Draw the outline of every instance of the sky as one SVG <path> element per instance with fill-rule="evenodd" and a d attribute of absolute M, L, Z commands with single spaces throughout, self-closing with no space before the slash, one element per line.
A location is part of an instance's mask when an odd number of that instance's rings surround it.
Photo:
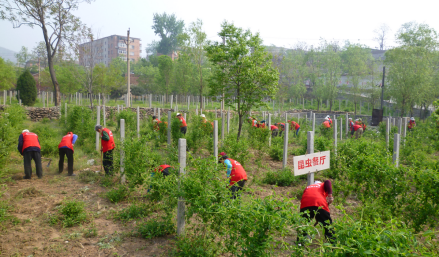
<path fill-rule="evenodd" d="M 165 12 L 169 14 L 173 13 L 187 25 L 199 19 L 203 20 L 203 26 L 209 40 L 221 41 L 217 34 L 221 28 L 221 23 L 225 20 L 232 22 L 239 27 L 260 33 L 265 45 L 273 45 L 285 47 L 293 47 L 298 41 L 305 42 L 309 45 L 318 45 L 321 38 L 331 41 L 335 40 L 342 43 L 347 40 L 353 43 L 360 43 L 376 49 L 379 45 L 374 40 L 374 30 L 384 23 L 392 29 L 387 46 L 395 46 L 394 35 L 404 23 L 414 21 L 427 24 L 439 32 L 439 21 L 437 14 L 439 1 L 431 0 L 419 0 L 415 1 L 401 0 L 370 0 L 366 1 L 358 0 L 313 0 L 303 1 L 291 0 L 281 1 L 273 0 L 269 1 L 251 0 L 225 0 L 219 1 L 197 0 L 96 0 L 90 4 L 82 3 L 78 10 L 74 12 L 83 22 L 89 26 L 101 37 L 112 35 L 126 35 L 127 29 L 131 28 L 131 36 L 141 38 L 143 47 L 143 57 L 146 55 L 144 49 L 151 41 L 160 39 L 152 31 L 153 14 Z M 43 40 L 42 32 L 39 27 L 31 28 L 24 26 L 14 30 L 10 22 L 1 20 L 0 25 L 1 36 L 0 46 L 18 52 L 23 45 L 31 49 L 39 42 Z"/>

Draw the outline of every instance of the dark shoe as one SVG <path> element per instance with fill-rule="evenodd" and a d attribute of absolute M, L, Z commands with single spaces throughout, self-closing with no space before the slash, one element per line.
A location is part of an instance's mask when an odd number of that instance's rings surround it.
<path fill-rule="evenodd" d="M 23 179 L 31 179 L 31 177 L 28 177 L 24 176 Z"/>
<path fill-rule="evenodd" d="M 76 176 L 76 174 L 69 174 L 66 176 Z"/>

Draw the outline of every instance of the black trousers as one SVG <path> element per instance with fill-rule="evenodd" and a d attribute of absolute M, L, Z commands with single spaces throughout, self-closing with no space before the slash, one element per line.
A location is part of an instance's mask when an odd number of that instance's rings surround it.
<path fill-rule="evenodd" d="M 181 133 L 183 133 L 185 135 L 187 131 L 187 127 L 181 127 L 180 129 Z"/>
<path fill-rule="evenodd" d="M 103 165 L 105 172 L 106 175 L 113 175 L 113 150 L 109 150 L 109 151 L 103 153 Z"/>
<path fill-rule="evenodd" d="M 59 148 L 59 173 L 61 173 L 63 172 L 64 160 L 64 156 L 67 156 L 68 162 L 68 175 L 72 175 L 73 173 L 73 162 L 74 164 L 73 150 L 72 150 L 68 148 Z"/>
<path fill-rule="evenodd" d="M 316 206 L 310 206 L 312 207 L 307 207 L 300 209 L 301 216 L 305 218 L 309 221 L 313 220 L 315 218 L 319 224 L 320 223 L 324 227 L 325 235 L 326 239 L 330 241 L 330 242 L 334 242 L 334 230 L 327 227 L 332 224 L 332 220 L 329 212 L 318 207 Z M 298 239 L 297 237 L 298 242 L 301 242 L 305 236 L 307 236 L 306 232 L 302 231 L 298 232 Z M 309 213 L 306 212 L 309 211 Z"/>
<path fill-rule="evenodd" d="M 237 199 L 235 198 L 239 197 L 239 191 L 242 190 L 246 182 L 246 180 L 240 180 L 242 181 L 235 182 L 230 188 L 230 190 L 232 194 L 231 199 Z"/>
<path fill-rule="evenodd" d="M 33 159 L 35 163 L 36 169 L 36 173 L 38 177 L 38 178 L 42 178 L 43 175 L 42 170 L 41 156 L 41 152 L 33 151 L 23 152 L 24 162 L 24 167 L 25 175 L 25 179 L 30 179 L 32 175 L 32 171 L 31 160 Z"/>
<path fill-rule="evenodd" d="M 277 136 L 278 136 L 279 129 L 278 131 L 278 129 L 274 129 L 272 132 L 272 136 L 273 138 Z"/>

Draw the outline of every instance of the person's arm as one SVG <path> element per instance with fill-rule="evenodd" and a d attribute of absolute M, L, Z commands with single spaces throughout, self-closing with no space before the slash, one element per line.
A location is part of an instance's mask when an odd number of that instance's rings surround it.
<path fill-rule="evenodd" d="M 20 134 L 18 142 L 18 147 L 17 147 L 19 152 L 20 152 L 21 155 L 23 155 L 22 151 L 23 145 L 23 136 L 24 135 Z"/>
<path fill-rule="evenodd" d="M 102 140 L 107 141 L 111 140 L 110 139 L 110 138 L 107 132 L 105 131 L 103 131 L 102 134 Z"/>
<path fill-rule="evenodd" d="M 226 164 L 227 172 L 227 177 L 230 177 L 232 166 L 231 162 L 229 161 L 231 160 L 226 159 L 224 162 L 225 166 Z"/>
<path fill-rule="evenodd" d="M 78 137 L 76 134 L 73 134 L 72 144 L 74 145 L 75 144 Z"/>
<path fill-rule="evenodd" d="M 324 191 L 327 193 L 328 197 L 327 195 L 327 200 L 328 204 L 331 204 L 333 201 L 334 200 L 332 194 L 333 193 L 332 188 L 332 184 L 330 180 L 326 180 L 324 183 Z"/>

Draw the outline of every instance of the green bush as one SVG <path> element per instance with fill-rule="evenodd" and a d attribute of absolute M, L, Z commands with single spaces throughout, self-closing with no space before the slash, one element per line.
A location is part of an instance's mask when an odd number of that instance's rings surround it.
<path fill-rule="evenodd" d="M 106 195 L 106 196 L 111 202 L 116 203 L 117 203 L 123 200 L 128 196 L 130 192 L 128 188 L 122 185 L 119 185 L 116 189 L 112 189 L 107 192 Z"/>
<path fill-rule="evenodd" d="M 81 224 L 82 223 L 87 220 L 87 215 L 84 208 L 84 202 L 77 201 L 73 200 L 69 201 L 65 201 L 60 207 L 59 211 L 59 215 L 58 217 L 62 222 L 63 227 L 70 227 Z"/>
<path fill-rule="evenodd" d="M 115 218 L 120 220 L 127 221 L 140 218 L 147 217 L 150 213 L 151 212 L 147 204 L 133 204 L 126 208 L 116 214 Z"/>
<path fill-rule="evenodd" d="M 229 134 L 225 139 L 221 147 L 219 147 L 219 152 L 224 152 L 231 158 L 238 161 L 241 165 L 245 166 L 245 165 L 248 161 L 250 157 L 250 153 L 249 150 L 250 146 L 249 141 L 245 138 L 243 137 L 242 136 L 238 142 L 235 134 Z"/>
<path fill-rule="evenodd" d="M 214 242 L 215 238 L 205 236 L 201 235 L 196 235 L 190 236 L 186 234 L 184 237 L 179 237 L 176 243 L 176 248 L 173 252 L 172 256 L 183 257 L 191 256 L 192 257 L 212 257 L 220 255 L 220 249 Z"/>
<path fill-rule="evenodd" d="M 294 175 L 294 172 L 288 169 L 282 169 L 284 170 L 276 171 L 271 171 L 271 170 L 265 173 L 262 182 L 271 185 L 275 185 L 283 187 L 284 186 L 292 186 L 296 184 L 300 181 L 300 177 Z"/>
<path fill-rule="evenodd" d="M 271 147 L 269 151 L 269 156 L 274 160 L 279 161 L 283 160 L 283 138 L 281 137 L 276 137 L 272 139 Z"/>
<path fill-rule="evenodd" d="M 117 114 L 117 123 L 118 125 L 116 131 L 120 132 L 120 120 L 123 119 L 125 120 L 125 129 L 126 137 L 127 137 L 132 134 L 133 135 L 135 135 L 137 132 L 137 123 L 136 112 L 134 112 L 130 109 L 124 109 L 124 110 Z"/>
<path fill-rule="evenodd" d="M 78 136 L 78 141 L 77 139 L 76 145 L 81 146 L 82 150 L 87 154 L 96 152 L 94 142 L 96 133 L 94 129 L 96 122 L 92 112 L 89 108 L 84 107 L 80 106 L 72 106 L 74 107 L 69 107 L 67 117 L 67 124 L 61 123 L 59 126 L 63 128 L 63 132 L 64 136 L 68 132 L 72 132 Z"/>
<path fill-rule="evenodd" d="M 17 95 L 21 100 L 23 105 L 32 106 L 34 105 L 37 97 L 37 91 L 36 84 L 35 80 L 32 75 L 27 68 L 19 77 L 17 81 L 17 90 L 19 91 L 19 95 Z"/>
<path fill-rule="evenodd" d="M 39 140 L 41 148 L 41 153 L 43 156 L 58 155 L 58 146 L 61 140 L 62 136 L 60 133 L 60 131 L 52 127 L 51 124 L 35 123 L 31 130 L 31 132 L 32 132 L 38 135 Z"/>
<path fill-rule="evenodd" d="M 165 219 L 167 220 L 160 221 L 153 219 L 142 223 L 138 225 L 137 229 L 140 234 L 141 234 L 143 238 L 149 239 L 163 236 L 168 235 L 175 233 L 176 229 L 174 224 L 173 224 L 171 220 Z"/>

